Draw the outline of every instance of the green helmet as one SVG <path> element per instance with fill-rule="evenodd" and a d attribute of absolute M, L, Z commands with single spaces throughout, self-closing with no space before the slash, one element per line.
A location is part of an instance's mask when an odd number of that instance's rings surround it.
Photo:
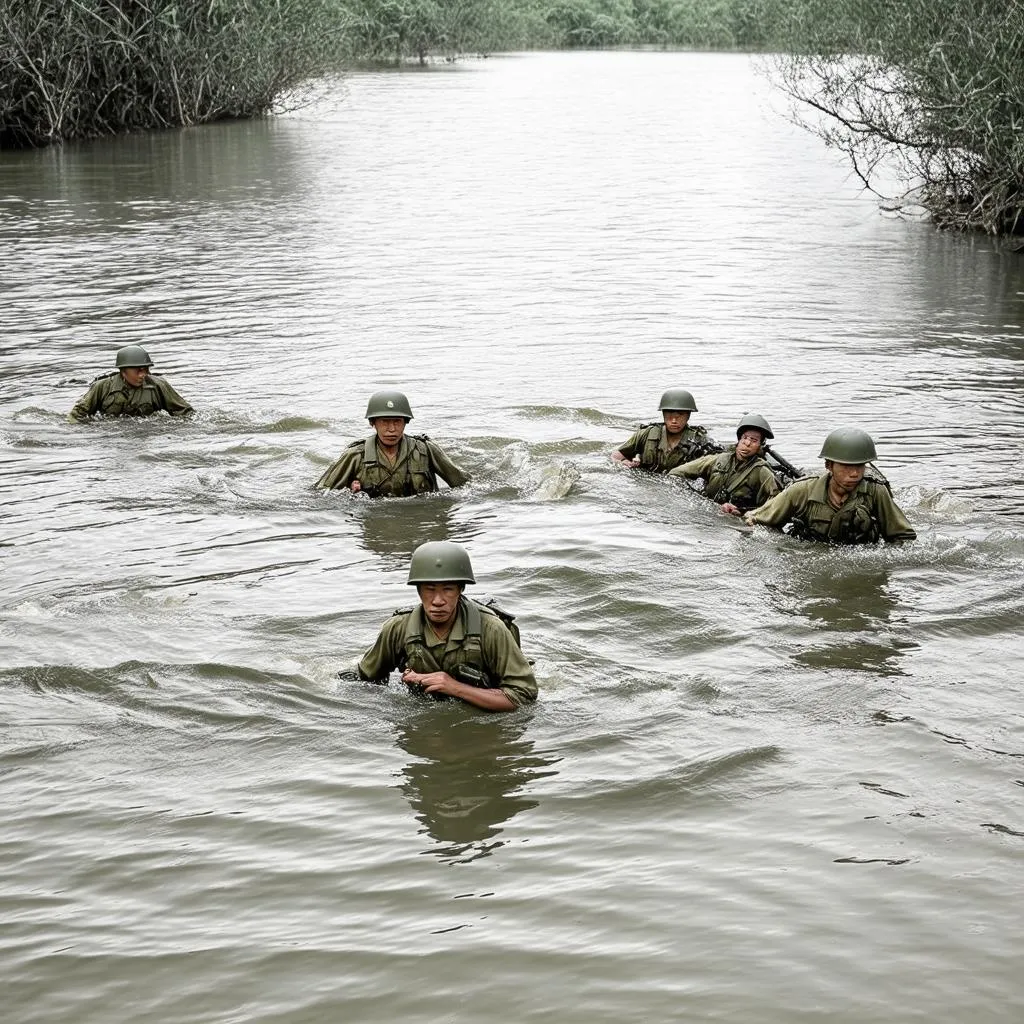
<path fill-rule="evenodd" d="M 130 368 L 150 367 L 154 364 L 145 349 L 137 345 L 130 345 L 121 348 L 116 352 L 115 365 L 117 369 Z"/>
<path fill-rule="evenodd" d="M 426 583 L 476 583 L 468 553 L 464 547 L 453 542 L 439 541 L 421 544 L 412 553 L 407 583 L 411 585 Z"/>
<path fill-rule="evenodd" d="M 747 429 L 753 429 L 759 431 L 763 435 L 763 439 L 773 439 L 774 435 L 767 420 L 758 414 L 748 413 L 742 417 L 737 426 L 736 431 L 737 440 Z"/>
<path fill-rule="evenodd" d="M 877 454 L 873 440 L 865 431 L 851 427 L 841 427 L 830 432 L 823 444 L 819 457 L 831 461 L 852 465 L 864 464 L 876 460 Z"/>
<path fill-rule="evenodd" d="M 376 418 L 386 418 L 401 417 L 408 421 L 414 417 L 407 398 L 403 393 L 396 390 L 382 390 L 372 394 L 369 399 L 366 412 L 366 418 L 371 421 Z"/>
<path fill-rule="evenodd" d="M 676 388 L 667 390 L 663 395 L 659 407 L 659 411 L 687 411 L 694 412 L 698 411 L 692 394 L 687 390 Z"/>

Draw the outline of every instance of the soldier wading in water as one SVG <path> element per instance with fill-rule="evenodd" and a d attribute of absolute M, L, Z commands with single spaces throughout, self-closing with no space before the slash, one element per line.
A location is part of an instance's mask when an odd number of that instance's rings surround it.
<path fill-rule="evenodd" d="M 324 472 L 314 486 L 326 489 L 346 489 L 372 497 L 402 497 L 438 490 L 437 477 L 442 478 L 450 487 L 457 487 L 469 482 L 469 476 L 456 466 L 438 446 L 425 436 L 406 435 L 405 429 L 413 414 L 407 398 L 403 393 L 393 390 L 383 390 L 372 394 L 367 404 L 366 416 L 375 432 L 370 437 L 350 443 L 341 457 Z"/>
<path fill-rule="evenodd" d="M 738 516 L 765 503 L 781 490 L 778 480 L 762 454 L 764 442 L 775 437 L 766 419 L 756 414 L 747 414 L 740 421 L 736 429 L 737 443 L 718 454 L 710 454 L 686 463 L 671 470 L 668 475 L 689 480 L 701 478 L 704 482 L 703 495 L 719 504 L 723 512 Z"/>
<path fill-rule="evenodd" d="M 825 459 L 826 472 L 820 476 L 801 478 L 765 504 L 746 515 L 746 522 L 751 525 L 763 525 L 782 530 L 797 538 L 843 544 L 875 543 L 879 540 L 894 542 L 916 539 L 916 534 L 895 502 L 886 481 L 866 476 L 866 466 L 877 458 L 874 442 L 865 431 L 855 428 L 837 428 L 826 437 L 819 456 Z"/>
<path fill-rule="evenodd" d="M 656 473 L 663 474 L 688 461 L 705 454 L 722 451 L 722 447 L 709 438 L 705 429 L 700 426 L 689 426 L 690 414 L 698 411 L 692 394 L 684 389 L 669 389 L 662 397 L 659 408 L 663 416 L 663 422 L 644 425 L 610 456 L 613 461 L 624 464 L 628 468 L 640 468 Z"/>
<path fill-rule="evenodd" d="M 186 416 L 194 411 L 191 405 L 183 399 L 167 381 L 150 373 L 153 362 L 145 349 L 137 344 L 119 348 L 115 357 L 115 370 L 96 378 L 85 395 L 77 402 L 68 417 L 75 422 L 85 422 L 95 415 L 142 417 L 165 411 L 174 416 Z"/>
<path fill-rule="evenodd" d="M 402 679 L 412 691 L 424 693 L 436 698 L 453 697 L 489 711 L 512 711 L 537 699 L 537 684 L 532 670 L 520 647 L 510 619 L 464 596 L 465 586 L 476 582 L 467 550 L 452 542 L 426 542 L 413 551 L 407 583 L 416 586 L 420 602 L 415 608 L 398 611 L 384 624 L 373 647 L 364 654 L 357 667 L 359 679 L 385 684 L 394 668 L 402 670 Z"/>

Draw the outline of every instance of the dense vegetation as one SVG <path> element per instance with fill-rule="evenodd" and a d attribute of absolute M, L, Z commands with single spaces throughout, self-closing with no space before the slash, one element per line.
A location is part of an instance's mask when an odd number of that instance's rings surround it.
<path fill-rule="evenodd" d="M 911 202 L 921 207 L 941 226 L 999 234 L 1024 233 L 1024 4 L 1018 0 L 806 0 L 794 5 L 786 39 L 791 56 L 777 58 L 778 80 L 805 112 L 800 118 L 831 145 L 846 153 L 866 186 L 879 192 L 895 170 L 903 193 L 892 197 L 895 208 Z"/>
<path fill-rule="evenodd" d="M 644 46 L 777 51 L 775 78 L 796 102 L 802 121 L 847 154 L 867 187 L 879 189 L 879 171 L 896 169 L 905 189 L 895 202 L 913 199 L 941 225 L 999 233 L 1024 232 L 1024 0 L 391 0 L 0 0 L 0 147 L 36 145 L 127 130 L 174 126 L 262 114 L 295 97 L 305 84 L 328 77 L 351 62 L 421 60 L 517 49 Z"/>
<path fill-rule="evenodd" d="M 314 77 L 336 70 L 347 26 L 336 0 L 0 0 L 0 146 L 34 145 L 129 130 L 192 124 L 223 118 L 251 116 L 269 110 L 276 97 Z"/>
<path fill-rule="evenodd" d="M 445 55 L 503 50 L 620 47 L 641 45 L 707 49 L 762 49 L 782 40 L 775 27 L 781 23 L 781 13 L 791 4 L 784 0 L 349 0 L 345 5 L 352 18 L 352 41 L 355 54 L 387 60 L 433 53 Z"/>
<path fill-rule="evenodd" d="M 604 47 L 643 44 L 707 48 L 760 47 L 766 43 L 764 10 L 784 0 L 0 0 L 0 146 L 35 145 L 126 130 L 193 124 L 222 118 L 251 116 L 271 110 L 277 100 L 308 81 L 334 73 L 345 64 L 360 60 L 395 61 L 530 48 Z"/>

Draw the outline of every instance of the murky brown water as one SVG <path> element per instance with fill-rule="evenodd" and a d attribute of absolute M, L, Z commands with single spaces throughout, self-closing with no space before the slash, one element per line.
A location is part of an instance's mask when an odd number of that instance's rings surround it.
<path fill-rule="evenodd" d="M 1024 551 L 1024 269 L 992 244 L 882 218 L 831 156 L 769 112 L 769 91 L 742 55 L 596 53 L 497 59 L 434 73 L 361 75 L 318 108 L 287 117 L 0 157 L 0 499 L 0 802 L 0 967 L 6 1022 L 37 1022 L 608 1021 L 1010 1021 L 1024 1013 L 1020 900 L 1024 829 L 1024 724 L 1020 686 Z M 744 410 L 768 416 L 783 454 L 810 468 L 827 429 L 852 422 L 870 430 L 920 541 L 903 548 L 831 551 L 732 530 L 701 498 L 663 481 L 617 473 L 605 456 L 674 384 L 696 393 L 702 423 L 723 439 Z M 543 694 L 523 715 L 490 717 L 335 680 L 408 598 L 403 566 L 418 541 L 441 536 L 468 544 L 484 591 L 516 610 Z M 366 395 L 389 384 L 408 391 L 417 420 L 476 476 L 463 493 L 373 504 L 309 489 L 348 438 L 363 434 Z M 119 345 L 140 340 L 199 413 L 194 420 L 67 424 L 63 416 Z"/>

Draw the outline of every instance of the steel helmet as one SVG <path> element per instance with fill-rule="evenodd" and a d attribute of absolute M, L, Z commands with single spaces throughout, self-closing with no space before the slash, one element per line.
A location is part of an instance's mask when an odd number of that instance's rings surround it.
<path fill-rule="evenodd" d="M 121 348 L 116 352 L 115 365 L 116 369 L 149 367 L 154 364 L 145 349 L 137 345 L 130 345 Z"/>
<path fill-rule="evenodd" d="M 767 420 L 758 414 L 748 413 L 742 417 L 737 426 L 736 431 L 737 440 L 747 429 L 753 429 L 759 431 L 762 435 L 764 439 L 773 439 L 774 435 Z"/>
<path fill-rule="evenodd" d="M 825 438 L 819 457 L 844 464 L 857 465 L 875 461 L 877 454 L 873 440 L 866 432 L 858 428 L 842 427 L 834 430 Z"/>
<path fill-rule="evenodd" d="M 395 390 L 381 390 L 372 394 L 369 399 L 366 412 L 366 419 L 401 417 L 408 421 L 414 417 L 407 398 L 402 392 Z"/>
<path fill-rule="evenodd" d="M 659 407 L 659 411 L 687 411 L 694 412 L 698 411 L 692 394 L 684 389 L 675 388 L 667 390 L 663 395 Z"/>
<path fill-rule="evenodd" d="M 421 544 L 412 553 L 407 584 L 412 585 L 426 583 L 476 583 L 468 553 L 464 547 L 452 542 L 438 541 Z"/>

